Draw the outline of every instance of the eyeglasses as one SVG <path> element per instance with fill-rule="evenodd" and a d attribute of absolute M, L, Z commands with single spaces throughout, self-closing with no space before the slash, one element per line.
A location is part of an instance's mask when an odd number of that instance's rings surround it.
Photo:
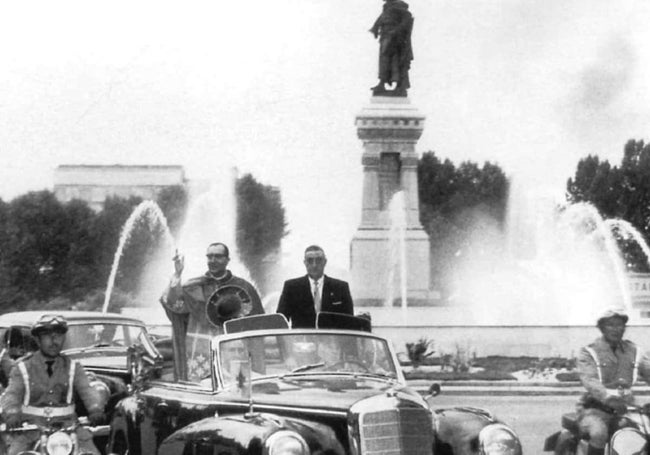
<path fill-rule="evenodd" d="M 305 258 L 304 261 L 305 263 L 310 264 L 321 264 L 325 262 L 325 258 L 321 257 L 313 257 L 311 258 Z"/>
<path fill-rule="evenodd" d="M 225 258 L 229 257 L 225 254 L 208 254 L 205 256 L 209 259 L 217 259 Z"/>

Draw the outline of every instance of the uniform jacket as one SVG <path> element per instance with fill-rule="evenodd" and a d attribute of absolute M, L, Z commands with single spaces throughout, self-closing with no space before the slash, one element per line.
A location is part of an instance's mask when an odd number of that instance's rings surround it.
<path fill-rule="evenodd" d="M 277 309 L 278 313 L 284 314 L 294 328 L 302 328 L 315 327 L 316 312 L 309 277 L 306 275 L 302 277 L 288 280 L 284 284 Z M 353 302 L 347 282 L 329 277 L 324 275 L 321 303 L 321 312 L 334 312 L 353 315 Z"/>
<path fill-rule="evenodd" d="M 9 384 L 1 400 L 3 414 L 7 415 L 22 412 L 26 394 L 29 394 L 28 405 L 38 407 L 62 407 L 75 403 L 67 401 L 72 360 L 67 356 L 62 354 L 57 357 L 52 367 L 53 373 L 51 377 L 47 373 L 46 359 L 40 351 L 36 352 L 22 358 L 11 371 Z M 74 362 L 73 385 L 73 391 L 80 397 L 89 413 L 96 411 L 103 411 L 105 403 L 97 390 L 91 386 L 86 372 L 81 364 Z M 19 366 L 23 363 L 30 383 L 26 386 Z M 28 415 L 24 415 L 25 421 L 38 423 L 39 418 L 32 418 Z"/>
<path fill-rule="evenodd" d="M 176 358 L 187 359 L 187 362 L 176 362 L 176 373 L 178 378 L 193 380 L 199 380 L 210 372 L 209 344 L 210 338 L 223 332 L 221 328 L 215 326 L 209 322 L 206 316 L 206 305 L 211 296 L 219 289 L 228 286 L 236 286 L 244 290 L 249 298 L 247 302 L 243 302 L 242 312 L 246 315 L 253 314 L 260 314 L 264 312 L 259 295 L 251 283 L 241 278 L 235 276 L 227 270 L 225 276 L 218 279 L 208 272 L 202 276 L 188 280 L 183 284 L 172 281 L 163 294 L 160 300 L 172 323 L 174 338 L 174 351 Z"/>
<path fill-rule="evenodd" d="M 577 359 L 577 366 L 581 382 L 587 390 L 588 394 L 600 401 L 604 401 L 608 395 L 607 389 L 615 389 L 620 382 L 627 388 L 631 388 L 636 380 L 635 365 L 638 358 L 637 372 L 646 382 L 650 383 L 650 360 L 645 353 L 641 353 L 640 348 L 630 341 L 623 339 L 614 351 L 602 336 L 588 346 L 581 349 Z M 596 354 L 598 364 L 589 350 Z M 637 351 L 640 352 L 637 358 Z"/>

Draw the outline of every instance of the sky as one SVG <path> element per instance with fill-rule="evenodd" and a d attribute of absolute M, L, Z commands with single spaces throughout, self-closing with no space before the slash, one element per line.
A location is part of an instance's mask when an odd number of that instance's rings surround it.
<path fill-rule="evenodd" d="M 177 164 L 185 167 L 188 179 L 217 179 L 223 168 L 237 167 L 240 173 L 251 173 L 263 183 L 280 186 L 291 233 L 284 245 L 288 256 L 314 242 L 324 246 L 332 267 L 347 268 L 350 240 L 360 220 L 362 147 L 354 127 L 354 118 L 370 100 L 370 87 L 376 84 L 378 44 L 368 30 L 381 10 L 381 0 L 131 1 L 94 2 L 64 1 L 5 2 L 0 8 L 0 196 L 5 201 L 25 192 L 53 187 L 53 170 L 60 164 Z M 650 3 L 645 0 L 517 0 L 410 0 L 414 19 L 410 100 L 426 117 L 425 130 L 416 148 L 418 152 L 431 151 L 456 163 L 466 160 L 497 163 L 509 174 L 560 190 L 580 158 L 592 153 L 618 164 L 627 139 L 650 140 L 650 30 Z"/>

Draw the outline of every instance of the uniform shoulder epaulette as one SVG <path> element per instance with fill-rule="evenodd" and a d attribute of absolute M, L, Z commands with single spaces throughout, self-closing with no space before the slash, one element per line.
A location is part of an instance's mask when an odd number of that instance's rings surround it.
<path fill-rule="evenodd" d="M 36 351 L 33 351 L 25 354 L 17 359 L 16 358 L 16 363 L 21 362 L 23 362 L 32 358 L 35 352 Z"/>

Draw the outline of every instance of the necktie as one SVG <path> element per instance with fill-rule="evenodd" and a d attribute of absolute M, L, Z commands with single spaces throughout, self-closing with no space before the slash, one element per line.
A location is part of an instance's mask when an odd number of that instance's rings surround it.
<path fill-rule="evenodd" d="M 52 360 L 44 362 L 47 364 L 47 372 L 50 377 L 53 375 L 53 368 L 52 368 L 55 361 L 53 360 Z"/>
<path fill-rule="evenodd" d="M 314 281 L 313 296 L 314 304 L 316 313 L 320 312 L 321 310 L 321 300 L 319 290 L 319 281 Z"/>

